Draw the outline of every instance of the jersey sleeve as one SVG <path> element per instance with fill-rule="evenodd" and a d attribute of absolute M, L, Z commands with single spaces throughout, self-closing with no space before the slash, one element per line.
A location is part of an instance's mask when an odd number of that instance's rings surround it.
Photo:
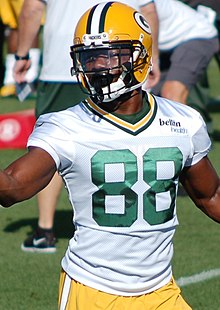
<path fill-rule="evenodd" d="M 40 116 L 36 123 L 34 130 L 30 136 L 27 143 L 27 148 L 32 146 L 41 148 L 50 154 L 54 160 L 58 171 L 62 174 L 63 171 L 71 166 L 73 158 L 74 158 L 73 153 L 73 147 L 68 135 L 56 119 L 56 118 L 48 116 L 51 114 L 45 114 L 47 115 Z"/>
<path fill-rule="evenodd" d="M 200 114 L 198 117 L 197 125 L 198 124 L 197 128 L 198 128 L 192 136 L 191 140 L 193 153 L 192 152 L 192 156 L 188 158 L 185 164 L 185 166 L 189 166 L 193 165 L 197 163 L 204 157 L 208 154 L 211 148 L 211 141 L 207 131 L 206 124 Z"/>

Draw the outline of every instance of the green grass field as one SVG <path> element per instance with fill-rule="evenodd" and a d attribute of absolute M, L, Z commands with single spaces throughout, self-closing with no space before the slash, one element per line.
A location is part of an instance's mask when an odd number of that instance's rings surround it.
<path fill-rule="evenodd" d="M 60 262 L 72 233 L 72 211 L 65 190 L 63 190 L 58 206 L 55 219 L 55 230 L 58 241 L 56 254 L 33 254 L 25 253 L 20 250 L 20 245 L 26 237 L 36 226 L 38 216 L 35 198 L 18 204 L 8 209 L 0 209 L 0 310 L 52 310 L 57 309 L 57 296 L 60 266 Z M 220 250 L 219 246 L 220 226 L 201 213 L 187 197 L 178 197 L 177 208 L 180 224 L 177 230 L 174 241 L 175 254 L 173 259 L 174 275 L 177 280 L 183 277 L 190 277 L 188 285 L 182 285 L 182 293 L 194 310 L 220 310 L 220 297 L 219 293 L 220 283 L 220 275 L 216 276 L 220 269 Z M 24 103 L 20 103 L 15 99 L 0 99 L 0 113 L 10 112 L 34 107 L 34 100 L 29 100 Z M 2 169 L 24 152 L 24 150 L 0 150 L 0 165 Z M 210 64 L 211 93 L 213 97 L 220 95 L 219 85 L 220 77 L 215 65 Z M 220 141 L 214 141 L 210 157 L 216 169 L 220 174 Z M 218 137 L 220 132 L 220 113 L 212 113 L 214 124 L 214 128 Z M 209 271 L 210 279 L 203 280 L 199 277 L 199 283 L 190 283 L 192 279 L 196 279 L 195 275 L 200 274 L 205 271 Z"/>

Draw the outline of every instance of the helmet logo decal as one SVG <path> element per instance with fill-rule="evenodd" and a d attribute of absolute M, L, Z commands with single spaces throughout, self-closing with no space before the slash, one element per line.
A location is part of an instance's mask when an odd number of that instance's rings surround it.
<path fill-rule="evenodd" d="M 149 25 L 143 16 L 143 15 L 138 12 L 135 12 L 134 15 L 135 20 L 140 27 L 146 32 L 149 34 L 151 34 L 151 30 Z"/>

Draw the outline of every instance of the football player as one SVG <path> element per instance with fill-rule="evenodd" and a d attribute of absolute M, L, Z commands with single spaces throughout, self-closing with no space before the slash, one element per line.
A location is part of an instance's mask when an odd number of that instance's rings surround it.
<path fill-rule="evenodd" d="M 0 173 L 0 203 L 5 207 L 31 197 L 47 185 L 57 170 L 62 176 L 69 194 L 69 198 L 74 210 L 74 222 L 75 231 L 62 261 L 62 270 L 60 280 L 59 309 L 78 310 L 113 309 L 141 310 L 152 309 L 169 310 L 192 309 L 183 299 L 173 277 L 171 262 L 173 254 L 173 245 L 172 241 L 178 221 L 176 213 L 176 197 L 179 179 L 196 206 L 214 220 L 220 223 L 220 180 L 207 155 L 211 144 L 204 122 L 199 113 L 187 106 L 143 92 L 141 87 L 146 80 L 151 67 L 152 44 L 150 27 L 142 15 L 133 8 L 117 2 L 105 2 L 96 5 L 84 13 L 77 25 L 74 36 L 74 43 L 71 47 L 71 56 L 73 60 L 72 72 L 82 83 L 84 90 L 88 95 L 88 99 L 67 110 L 43 115 L 37 121 L 36 126 L 28 142 L 28 152 Z"/>

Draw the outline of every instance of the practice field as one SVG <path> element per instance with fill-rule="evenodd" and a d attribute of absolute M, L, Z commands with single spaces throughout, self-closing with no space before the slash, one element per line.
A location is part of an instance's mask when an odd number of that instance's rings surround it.
<path fill-rule="evenodd" d="M 60 262 L 72 233 L 72 210 L 69 203 L 66 191 L 63 188 L 55 218 L 55 230 L 58 241 L 56 254 L 33 254 L 21 252 L 20 246 L 23 241 L 36 225 L 38 219 L 36 197 L 7 209 L 0 209 L 0 310 L 57 310 L 57 296 L 60 266 Z M 182 289 L 182 294 L 194 310 L 220 310 L 220 296 L 219 292 L 220 284 L 220 225 L 212 221 L 196 208 L 188 197 L 178 196 L 177 209 L 180 225 L 178 226 L 174 241 L 175 254 L 173 259 L 174 275 Z M 212 113 L 216 139 L 213 143 L 213 148 L 210 154 L 211 160 L 220 175 L 220 107 L 218 112 Z M 34 100 L 29 100 L 24 103 L 20 103 L 15 99 L 0 99 L 0 113 L 16 111 L 34 107 Z M 22 154 L 25 150 L 0 150 L 0 167 L 2 168 Z M 219 87 L 220 76 L 214 65 L 210 65 L 210 76 L 213 96 L 219 96 L 220 92 Z"/>

